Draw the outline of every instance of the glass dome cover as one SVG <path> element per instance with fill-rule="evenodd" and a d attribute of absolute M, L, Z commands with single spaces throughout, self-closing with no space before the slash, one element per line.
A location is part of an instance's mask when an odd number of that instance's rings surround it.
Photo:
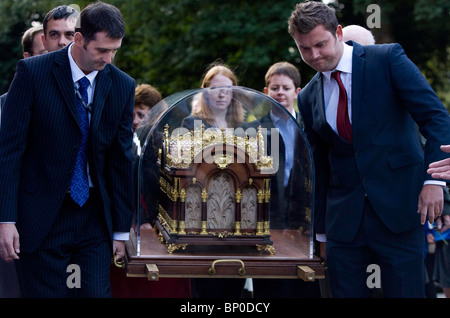
<path fill-rule="evenodd" d="M 153 107 L 136 131 L 134 141 L 137 179 L 136 192 L 137 207 L 133 222 L 131 239 L 139 257 L 141 240 L 141 228 L 148 227 L 159 232 L 163 242 L 167 244 L 169 253 L 199 245 L 256 245 L 263 253 L 276 254 L 276 244 L 272 238 L 276 235 L 286 235 L 304 245 L 309 257 L 313 257 L 313 188 L 314 176 L 311 150 L 300 124 L 297 112 L 295 117 L 269 96 L 245 87 L 232 86 L 197 89 L 185 91 L 169 96 Z"/>

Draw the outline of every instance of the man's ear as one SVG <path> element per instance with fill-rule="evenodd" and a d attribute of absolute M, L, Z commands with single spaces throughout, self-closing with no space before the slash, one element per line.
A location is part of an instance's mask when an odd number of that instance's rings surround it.
<path fill-rule="evenodd" d="M 76 32 L 74 36 L 74 44 L 75 44 L 80 47 L 83 47 L 85 40 L 84 42 L 84 38 L 83 36 L 80 32 Z"/>
<path fill-rule="evenodd" d="M 336 31 L 336 36 L 339 41 L 342 41 L 343 39 L 343 33 L 342 26 L 340 25 L 338 25 Z"/>
<path fill-rule="evenodd" d="M 44 34 L 43 35 L 42 33 L 41 38 L 44 48 L 48 51 L 49 51 L 47 46 L 47 42 Z"/>

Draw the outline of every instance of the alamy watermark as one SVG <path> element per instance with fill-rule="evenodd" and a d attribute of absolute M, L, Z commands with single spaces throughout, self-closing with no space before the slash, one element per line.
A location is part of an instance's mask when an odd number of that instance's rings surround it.
<path fill-rule="evenodd" d="M 381 270 L 379 265 L 375 264 L 371 264 L 367 267 L 366 272 L 371 274 L 367 277 L 366 282 L 367 287 L 371 289 L 376 288 L 381 288 Z"/>
<path fill-rule="evenodd" d="M 371 29 L 376 28 L 381 28 L 381 9 L 379 5 L 375 4 L 371 4 L 367 6 L 366 13 L 369 13 L 368 18 L 367 16 L 366 22 L 367 26 Z"/>
<path fill-rule="evenodd" d="M 75 264 L 71 264 L 67 267 L 66 272 L 71 274 L 67 277 L 66 284 L 69 289 L 72 289 L 77 288 L 77 289 L 81 288 L 81 270 L 79 265 Z"/>

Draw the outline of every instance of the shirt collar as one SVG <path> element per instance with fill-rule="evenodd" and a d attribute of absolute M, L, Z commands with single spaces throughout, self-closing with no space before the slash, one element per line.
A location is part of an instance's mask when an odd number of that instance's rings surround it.
<path fill-rule="evenodd" d="M 352 73 L 352 61 L 353 47 L 345 43 L 343 43 L 343 53 L 341 59 L 338 64 L 336 68 L 333 70 L 325 72 L 323 72 L 323 75 L 328 79 L 326 80 L 330 80 L 331 74 L 333 72 L 337 70 L 338 70 L 344 73 Z"/>
<path fill-rule="evenodd" d="M 68 50 L 68 56 L 70 64 L 73 82 L 75 83 L 83 77 L 86 77 L 90 82 L 91 86 L 93 86 L 95 81 L 95 79 L 98 73 L 98 71 L 94 71 L 90 73 L 87 75 L 81 70 L 74 60 L 72 56 L 71 52 L 73 45 L 73 43 L 71 43 Z"/>

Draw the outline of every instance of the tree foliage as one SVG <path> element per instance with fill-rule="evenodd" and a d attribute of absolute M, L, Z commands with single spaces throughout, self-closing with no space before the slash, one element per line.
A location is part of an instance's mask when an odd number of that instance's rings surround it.
<path fill-rule="evenodd" d="M 131 0 L 122 7 L 122 12 L 129 21 L 129 31 L 126 43 L 127 50 L 122 50 L 117 54 L 120 65 L 134 74 L 139 82 L 148 82 L 156 86 L 166 95 L 184 89 L 199 87 L 202 74 L 208 65 L 217 60 L 222 60 L 235 70 L 239 78 L 239 84 L 261 90 L 264 86 L 264 73 L 271 64 L 284 59 L 301 66 L 299 56 L 294 48 L 295 44 L 287 32 L 287 20 L 296 2 L 291 0 L 278 1 L 275 5 L 272 1 L 248 1 L 234 0 L 223 2 L 212 0 L 195 1 L 197 0 L 157 1 L 145 2 L 138 0 Z"/>
<path fill-rule="evenodd" d="M 265 72 L 271 64 L 283 60 L 291 62 L 299 68 L 303 79 L 302 86 L 306 85 L 315 72 L 301 61 L 299 53 L 287 31 L 287 20 L 298 0 L 261 0 L 257 1 L 239 0 L 219 1 L 213 0 L 105 0 L 121 9 L 127 25 L 127 34 L 117 55 L 114 63 L 136 79 L 138 83 L 149 83 L 158 88 L 164 96 L 183 90 L 199 87 L 202 75 L 209 64 L 220 59 L 234 69 L 239 79 L 239 84 L 259 90 L 263 89 Z M 450 89 L 448 65 L 450 51 L 448 37 L 450 30 L 448 15 L 450 3 L 446 0 L 415 0 L 406 2 L 402 0 L 342 0 L 330 2 L 336 9 L 341 25 L 358 24 L 365 26 L 367 15 L 366 9 L 369 4 L 376 3 L 380 5 L 382 18 L 381 29 L 372 29 L 378 42 L 399 42 L 405 49 L 408 56 L 416 63 L 443 100 L 448 106 Z M 58 0 L 0 0 L 0 41 L 3 49 L 0 53 L 0 93 L 6 91 L 13 76 L 16 62 L 21 56 L 20 37 L 33 21 L 41 21 L 47 11 L 57 5 L 75 3 L 83 9 L 90 1 Z"/>

